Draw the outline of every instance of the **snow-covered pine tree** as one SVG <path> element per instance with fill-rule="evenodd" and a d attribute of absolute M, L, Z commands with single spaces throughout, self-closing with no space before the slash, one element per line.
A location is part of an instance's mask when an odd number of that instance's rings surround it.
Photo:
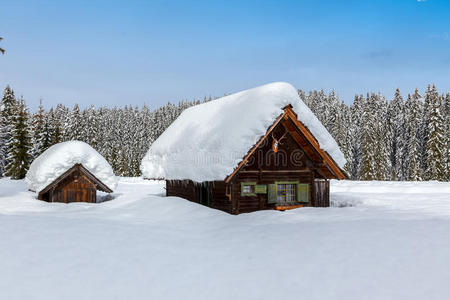
<path fill-rule="evenodd" d="M 391 175 L 390 170 L 391 170 L 390 153 L 390 142 L 392 138 L 391 134 L 387 127 L 387 110 L 388 104 L 385 98 L 381 94 L 376 95 L 372 94 L 375 98 L 376 108 L 375 112 L 376 116 L 375 125 L 375 141 L 376 139 L 375 148 L 375 168 L 377 173 L 376 180 L 389 180 Z"/>
<path fill-rule="evenodd" d="M 5 176 L 9 176 L 13 179 L 20 179 L 24 178 L 31 162 L 31 138 L 28 118 L 29 118 L 28 112 L 24 100 L 20 99 L 14 108 L 11 120 L 12 122 L 11 138 L 8 144 L 9 149 L 8 156 L 8 164 L 6 168 Z"/>
<path fill-rule="evenodd" d="M 364 112 L 365 102 L 363 95 L 356 95 L 354 101 L 350 107 L 350 122 L 348 125 L 349 129 L 350 149 L 351 154 L 349 164 L 349 170 L 351 179 L 357 180 L 362 160 L 362 150 L 361 146 L 362 144 L 361 140 L 362 132 L 363 116 Z"/>
<path fill-rule="evenodd" d="M 358 177 L 363 180 L 389 180 L 390 160 L 388 148 L 389 148 L 389 136 L 386 131 L 387 123 L 386 119 L 387 111 L 387 102 L 381 95 L 371 94 L 366 101 L 363 115 L 362 134 L 361 142 L 362 144 L 362 162 Z"/>
<path fill-rule="evenodd" d="M 426 159 L 425 180 L 445 180 L 447 171 L 446 166 L 447 160 L 445 156 L 447 152 L 446 146 L 447 146 L 445 129 L 446 127 L 443 114 L 442 115 L 444 109 L 443 105 L 442 97 L 438 96 L 437 93 L 432 93 L 429 105 L 430 110 L 428 114 L 428 133 L 426 147 Z"/>
<path fill-rule="evenodd" d="M 334 138 L 337 134 L 336 131 L 337 129 L 336 124 L 339 113 L 342 113 L 339 99 L 334 90 L 333 90 L 324 101 L 324 105 L 322 113 L 324 114 L 324 119 L 326 123 L 323 124 Z"/>
<path fill-rule="evenodd" d="M 13 113 L 17 105 L 17 101 L 15 97 L 14 92 L 9 85 L 5 88 L 2 99 L 0 103 L 0 177 L 3 177 L 5 175 L 6 167 L 8 163 L 9 143 L 11 139 L 12 124 Z"/>
<path fill-rule="evenodd" d="M 299 89 L 297 91 L 300 98 L 308 107 L 310 104 L 309 102 L 308 104 L 307 96 L 305 92 L 303 90 Z M 180 103 L 181 105 L 181 102 Z"/>
<path fill-rule="evenodd" d="M 69 134 L 70 130 L 69 126 L 70 110 L 65 106 L 59 103 L 56 107 L 55 112 L 55 118 L 57 119 L 60 129 L 60 142 L 67 141 L 69 140 Z"/>
<path fill-rule="evenodd" d="M 334 126 L 333 124 L 334 132 L 334 137 L 337 142 L 347 161 L 346 166 L 345 164 L 344 168 L 348 173 L 350 170 L 350 165 L 352 160 L 352 144 L 350 134 L 350 128 L 349 124 L 351 124 L 350 115 L 350 110 L 348 106 L 343 102 L 339 104 L 339 108 L 333 113 L 337 115 L 334 118 Z"/>
<path fill-rule="evenodd" d="M 430 135 L 429 130 L 430 115 L 432 110 L 432 104 L 434 100 L 432 99 L 437 99 L 439 96 L 435 85 L 428 85 L 424 100 L 423 111 L 421 130 L 420 134 L 421 136 L 421 153 L 422 151 L 421 164 L 423 171 L 424 169 L 424 174 L 427 167 L 427 146 L 429 135 Z"/>
<path fill-rule="evenodd" d="M 32 117 L 32 151 L 31 151 L 33 159 L 39 156 L 46 149 L 44 145 L 45 143 L 46 131 L 46 114 L 42 103 L 42 99 L 40 99 L 40 103 L 37 111 Z"/>
<path fill-rule="evenodd" d="M 375 127 L 376 119 L 376 110 L 377 108 L 375 98 L 369 96 L 364 104 L 364 109 L 362 117 L 361 138 L 361 142 L 362 158 L 358 176 L 359 180 L 376 180 L 377 176 L 375 156 L 376 131 Z"/>
<path fill-rule="evenodd" d="M 67 130 L 68 135 L 67 136 L 68 140 L 78 140 L 82 141 L 84 140 L 82 123 L 81 116 L 78 104 L 75 104 L 72 110 L 68 119 Z"/>
<path fill-rule="evenodd" d="M 309 105 L 308 105 L 311 110 L 322 123 L 325 124 L 325 117 L 326 119 L 325 110 L 325 106 L 324 102 L 326 97 L 324 91 L 322 90 L 318 92 L 314 90 L 309 93 L 307 97 L 308 99 L 307 103 L 309 103 Z"/>
<path fill-rule="evenodd" d="M 421 97 L 417 89 L 416 89 L 412 97 L 409 94 L 405 105 L 406 109 L 406 113 L 405 117 L 407 121 L 406 136 L 406 146 L 405 150 L 406 154 L 406 160 L 407 180 L 414 181 L 418 181 L 423 179 L 423 173 L 421 167 L 421 159 L 420 136 L 420 128 L 422 120 L 422 106 Z"/>
<path fill-rule="evenodd" d="M 62 131 L 60 121 L 53 109 L 54 108 L 51 108 L 47 115 L 47 121 L 46 119 L 48 134 L 48 138 L 49 144 L 47 148 L 62 141 Z"/>
<path fill-rule="evenodd" d="M 404 180 L 405 178 L 405 136 L 404 105 L 404 101 L 399 89 L 397 88 L 395 92 L 394 98 L 389 104 L 387 113 L 388 113 L 387 119 L 389 126 L 387 129 L 390 134 L 390 162 L 392 170 L 391 175 L 392 180 Z"/>
<path fill-rule="evenodd" d="M 446 152 L 444 153 L 446 161 L 446 180 L 450 182 L 450 93 L 447 93 L 445 99 L 444 112 L 445 110 L 445 122 L 446 126 L 445 128 L 446 132 L 445 136 L 446 140 Z"/>
<path fill-rule="evenodd" d="M 98 149 L 98 141 L 99 129 L 98 124 L 97 113 L 94 106 L 92 105 L 91 104 L 87 111 L 86 110 L 84 111 L 85 119 L 85 139 L 87 143 L 95 149 Z"/>

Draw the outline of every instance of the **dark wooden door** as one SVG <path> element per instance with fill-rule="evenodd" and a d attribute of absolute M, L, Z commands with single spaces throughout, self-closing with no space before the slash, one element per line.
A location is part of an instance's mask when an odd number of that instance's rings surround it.
<path fill-rule="evenodd" d="M 329 197 L 329 181 L 327 180 L 320 180 L 316 179 L 314 182 L 314 198 L 315 198 L 313 202 L 315 207 L 328 207 L 330 206 Z"/>

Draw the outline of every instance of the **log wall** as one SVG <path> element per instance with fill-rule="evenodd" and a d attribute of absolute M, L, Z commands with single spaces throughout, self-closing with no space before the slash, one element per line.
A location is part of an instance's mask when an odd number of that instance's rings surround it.
<path fill-rule="evenodd" d="M 258 194 L 254 196 L 241 196 L 241 182 L 253 182 L 264 185 L 272 184 L 278 181 L 291 181 L 309 184 L 309 203 L 302 203 L 303 206 L 318 206 L 322 207 L 329 206 L 329 182 L 319 170 L 317 157 L 313 160 L 310 155 L 314 150 L 305 151 L 306 144 L 301 146 L 290 134 L 286 134 L 287 130 L 284 125 L 280 124 L 274 128 L 273 132 L 252 154 L 246 164 L 236 174 L 228 184 L 223 181 L 215 181 L 199 183 L 188 180 L 166 180 L 167 196 L 176 196 L 234 214 L 244 213 L 267 209 L 274 209 L 276 204 L 269 204 L 267 200 L 267 194 Z M 277 152 L 274 152 L 272 143 L 274 139 L 278 139 L 280 143 Z M 208 199 L 204 199 L 207 192 Z"/>
<path fill-rule="evenodd" d="M 44 194 L 39 196 L 40 199 L 50 202 L 60 202 L 64 203 L 77 202 L 83 202 L 96 203 L 96 186 L 84 175 L 78 172 L 74 172 L 61 181 L 48 192 Z"/>

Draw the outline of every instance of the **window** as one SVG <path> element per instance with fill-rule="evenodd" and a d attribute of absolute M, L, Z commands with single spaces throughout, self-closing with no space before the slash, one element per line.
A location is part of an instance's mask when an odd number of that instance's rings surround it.
<path fill-rule="evenodd" d="M 294 183 L 280 183 L 282 184 L 277 184 L 277 203 L 291 203 L 296 202 L 296 184 Z"/>
<path fill-rule="evenodd" d="M 246 194 L 250 194 L 254 193 L 254 186 L 252 185 L 244 185 L 243 188 L 243 193 Z"/>
<path fill-rule="evenodd" d="M 256 196 L 256 191 L 255 186 L 256 188 L 256 182 L 244 182 L 242 183 L 241 184 L 241 195 L 244 196 Z"/>
<path fill-rule="evenodd" d="M 295 203 L 308 203 L 310 194 L 309 191 L 309 184 L 304 184 L 296 182 L 276 182 L 273 184 L 268 184 L 268 195 L 267 200 L 269 204 L 274 204 L 287 205 Z"/>

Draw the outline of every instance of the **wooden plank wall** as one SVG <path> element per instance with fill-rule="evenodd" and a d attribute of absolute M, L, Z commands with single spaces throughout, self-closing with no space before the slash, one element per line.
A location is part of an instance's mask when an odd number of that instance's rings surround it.
<path fill-rule="evenodd" d="M 241 182 L 257 182 L 257 184 L 271 184 L 277 181 L 297 181 L 301 183 L 306 183 L 310 185 L 310 203 L 305 204 L 305 206 L 316 206 L 314 190 L 314 179 L 319 176 L 312 168 L 313 163 L 308 157 L 301 147 L 294 139 L 291 135 L 287 134 L 284 126 L 281 124 L 274 129 L 273 134 L 269 136 L 253 154 L 250 158 L 248 164 L 239 171 L 233 181 L 233 198 L 237 206 L 236 213 L 251 212 L 264 209 L 271 209 L 276 205 L 267 203 L 267 194 L 260 194 L 256 196 L 241 196 L 240 191 Z M 272 149 L 272 142 L 274 138 L 279 139 L 284 136 L 276 154 Z"/>
<path fill-rule="evenodd" d="M 166 180 L 166 195 L 180 197 L 196 203 L 200 203 L 200 192 L 201 184 L 190 180 Z M 224 181 L 213 181 L 209 183 L 210 207 L 221 210 L 231 213 L 231 202 L 226 195 L 226 185 Z"/>
<path fill-rule="evenodd" d="M 232 213 L 232 203 L 230 199 L 226 196 L 226 185 L 224 181 L 212 181 L 214 182 L 210 182 L 210 187 L 211 207 L 217 209 L 227 212 Z"/>
<path fill-rule="evenodd" d="M 241 196 L 241 182 L 256 182 L 259 184 L 271 184 L 277 181 L 296 181 L 309 184 L 310 188 L 310 202 L 304 206 L 329 206 L 329 182 L 321 175 L 317 171 L 317 162 L 312 161 L 302 147 L 294 139 L 290 134 L 286 134 L 286 128 L 280 123 L 268 138 L 254 151 L 247 164 L 238 171 L 228 186 L 231 193 L 231 200 L 227 196 L 227 184 L 223 181 L 219 181 L 209 182 L 210 207 L 222 210 L 231 213 L 236 214 L 274 208 L 274 204 L 267 204 L 267 194 L 259 194 L 256 196 Z M 193 202 L 200 203 L 201 183 L 197 183 L 189 180 L 166 180 L 167 196 L 175 196 L 183 198 Z M 274 153 L 272 149 L 272 142 L 274 138 L 279 139 L 284 137 L 281 141 L 278 152 Z"/>
<path fill-rule="evenodd" d="M 243 213 L 266 209 L 272 209 L 276 205 L 267 203 L 267 194 L 259 194 L 256 196 L 241 196 L 240 185 L 241 187 L 241 182 L 257 182 L 257 184 L 271 184 L 277 181 L 298 181 L 301 183 L 306 183 L 310 184 L 310 199 L 313 200 L 313 177 L 311 172 L 307 170 L 303 172 L 284 171 L 280 172 L 240 172 L 236 178 L 233 190 L 233 199 L 237 199 L 237 213 Z M 304 206 L 313 206 L 313 201 Z"/>
<path fill-rule="evenodd" d="M 96 188 L 94 184 L 85 176 L 76 172 L 73 173 L 59 183 L 53 189 L 49 191 L 48 195 L 44 195 L 42 200 L 53 202 L 60 202 L 64 203 L 77 202 L 83 202 L 96 203 Z"/>
<path fill-rule="evenodd" d="M 193 202 L 199 203 L 200 201 L 198 184 L 190 180 L 166 180 L 166 196 L 174 196 L 183 198 Z"/>
<path fill-rule="evenodd" d="M 315 206 L 320 207 L 329 207 L 330 205 L 330 182 L 327 180 L 315 180 L 314 185 L 314 190 L 315 194 L 316 204 Z"/>

